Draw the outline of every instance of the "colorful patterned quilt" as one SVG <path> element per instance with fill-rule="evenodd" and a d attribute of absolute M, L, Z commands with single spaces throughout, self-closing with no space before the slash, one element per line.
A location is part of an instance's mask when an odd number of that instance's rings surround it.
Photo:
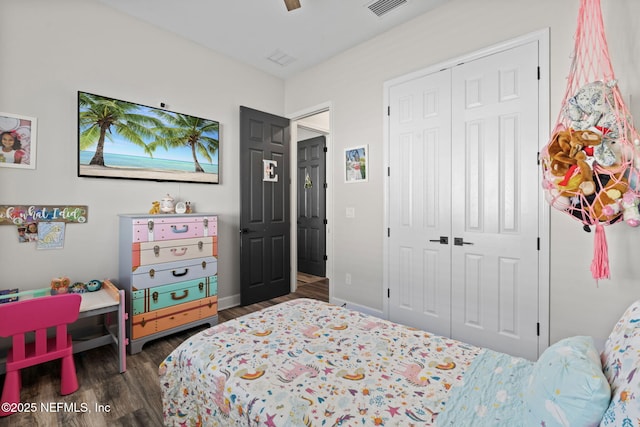
<path fill-rule="evenodd" d="M 521 359 L 496 357 L 497 353 L 315 300 L 299 299 L 280 304 L 221 324 L 196 334 L 176 348 L 159 367 L 165 425 L 173 426 L 361 426 L 436 426 L 453 390 L 458 390 L 459 399 L 465 399 L 465 373 L 478 361 L 484 360 L 473 372 L 485 371 L 504 377 L 513 377 L 510 372 L 514 365 L 526 368 L 528 362 Z M 474 397 L 473 405 L 453 405 L 471 422 L 480 415 L 487 420 L 501 403 L 509 402 L 511 417 L 515 407 L 519 408 L 520 378 L 491 391 L 486 404 L 481 396 Z M 478 394 L 488 383 L 501 381 L 483 379 L 483 385 L 466 384 Z M 457 419 L 448 414 L 446 420 Z M 516 415 L 511 421 L 522 419 Z"/>

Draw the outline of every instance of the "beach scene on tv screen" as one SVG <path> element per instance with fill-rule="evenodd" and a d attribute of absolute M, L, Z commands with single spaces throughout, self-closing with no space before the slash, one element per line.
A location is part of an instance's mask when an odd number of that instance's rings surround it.
<path fill-rule="evenodd" d="M 212 183 L 219 183 L 219 125 L 217 121 L 201 118 L 83 92 L 78 92 L 78 100 L 79 176 Z"/>

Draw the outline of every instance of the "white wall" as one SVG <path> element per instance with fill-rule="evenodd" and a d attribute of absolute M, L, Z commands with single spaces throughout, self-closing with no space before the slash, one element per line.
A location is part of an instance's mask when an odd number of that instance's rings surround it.
<path fill-rule="evenodd" d="M 384 235 L 383 202 L 383 85 L 386 81 L 543 28 L 550 28 L 551 74 L 551 123 L 555 123 L 566 85 L 573 47 L 579 0 L 450 0 L 441 7 L 377 38 L 358 46 L 286 81 L 286 111 L 295 111 L 329 100 L 332 104 L 332 130 L 333 152 L 328 154 L 335 165 L 333 178 L 334 230 L 333 298 L 380 310 L 383 306 L 383 243 Z M 551 319 L 550 342 L 575 334 L 593 335 L 600 344 L 606 338 L 615 322 L 627 305 L 640 296 L 640 263 L 635 261 L 634 244 L 640 236 L 640 230 L 621 225 L 608 228 L 612 279 L 596 284 L 590 274 L 594 235 L 583 232 L 580 223 L 554 211 L 551 215 L 551 275 L 550 279 Z M 612 59 L 623 92 L 633 95 L 632 111 L 639 113 L 640 84 L 636 79 L 640 54 L 639 33 L 635 19 L 640 14 L 640 3 L 635 0 L 602 1 Z M 344 147 L 367 143 L 370 148 L 370 175 L 367 183 L 345 185 L 340 166 Z M 355 207 L 356 217 L 351 219 L 345 217 L 346 207 Z M 352 285 L 344 284 L 346 273 L 351 273 Z"/>
<path fill-rule="evenodd" d="M 119 13 L 93 0 L 29 0 L 25 1 L 1 1 L 0 6 L 0 111 L 38 118 L 37 167 L 34 171 L 0 168 L 0 205 L 11 204 L 89 205 L 88 223 L 67 225 L 65 248 L 61 250 L 38 251 L 34 244 L 18 243 L 14 226 L 0 226 L 0 272 L 0 289 L 18 287 L 23 290 L 47 286 L 53 276 L 66 275 L 75 281 L 118 277 L 117 214 L 122 213 L 146 213 L 151 202 L 168 193 L 179 199 L 193 201 L 196 211 L 219 213 L 219 292 L 221 299 L 239 293 L 238 231 L 239 227 L 239 106 L 243 105 L 283 115 L 284 95 L 283 81 L 204 49 L 193 43 Z M 77 90 L 85 91 L 154 106 L 164 101 L 171 110 L 221 121 L 220 164 L 221 184 L 214 185 L 80 178 L 76 177 L 77 135 Z"/>

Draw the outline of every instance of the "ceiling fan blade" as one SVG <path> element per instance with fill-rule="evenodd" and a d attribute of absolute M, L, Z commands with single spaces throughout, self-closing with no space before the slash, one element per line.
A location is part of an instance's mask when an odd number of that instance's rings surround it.
<path fill-rule="evenodd" d="M 301 6 L 300 1 L 298 0 L 284 0 L 286 6 L 288 11 L 289 11 L 300 8 Z"/>

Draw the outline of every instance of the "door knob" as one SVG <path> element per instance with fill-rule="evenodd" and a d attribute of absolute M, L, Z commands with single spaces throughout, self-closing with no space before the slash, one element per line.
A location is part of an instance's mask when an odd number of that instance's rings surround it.
<path fill-rule="evenodd" d="M 438 239 L 434 239 L 428 240 L 431 242 L 438 242 L 441 244 L 448 244 L 448 237 L 446 236 L 440 236 L 440 238 Z"/>
<path fill-rule="evenodd" d="M 455 237 L 454 240 L 454 245 L 460 246 L 465 245 L 472 245 L 475 244 L 471 242 L 467 242 L 463 241 L 463 238 L 457 237 Z"/>

